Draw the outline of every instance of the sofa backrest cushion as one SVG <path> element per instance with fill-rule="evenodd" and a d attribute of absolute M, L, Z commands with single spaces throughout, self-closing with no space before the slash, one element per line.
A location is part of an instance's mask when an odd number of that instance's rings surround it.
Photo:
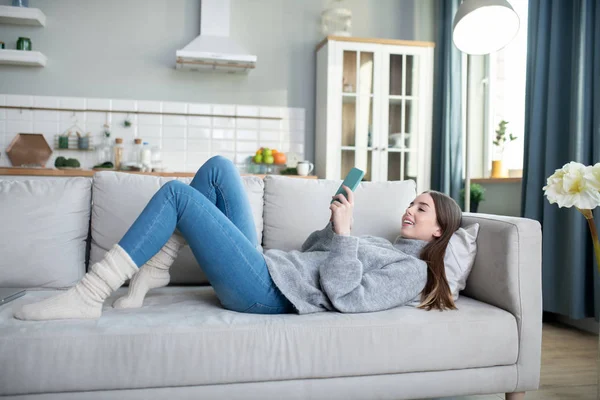
<path fill-rule="evenodd" d="M 100 260 L 109 249 L 120 240 L 154 194 L 162 185 L 171 180 L 176 179 L 189 184 L 192 178 L 171 178 L 104 171 L 95 174 L 92 197 L 93 203 L 92 209 L 90 265 Z M 171 278 L 171 284 L 206 284 L 208 281 L 198 264 L 189 247 L 187 245 L 180 253 L 170 270 Z M 263 225 L 262 217 L 263 211 L 263 181 L 256 177 L 247 176 L 242 178 L 251 204 L 258 237 L 262 237 Z"/>
<path fill-rule="evenodd" d="M 331 214 L 329 207 L 331 200 L 343 180 L 295 179 L 270 175 L 265 178 L 264 225 L 263 246 L 265 250 L 275 248 L 285 250 L 299 249 L 310 233 L 325 226 L 328 222 Z M 410 202 L 416 197 L 416 186 L 413 180 L 405 181 L 371 182 L 362 182 L 355 191 L 354 223 L 352 232 L 354 236 L 367 235 L 379 236 L 393 241 L 400 232 L 402 216 Z"/>
<path fill-rule="evenodd" d="M 81 279 L 85 272 L 86 250 L 86 243 L 89 227 L 91 192 L 91 178 L 71 178 L 15 180 L 0 179 L 0 287 L 17 287 L 28 288 L 41 287 L 56 288 L 69 287 Z"/>

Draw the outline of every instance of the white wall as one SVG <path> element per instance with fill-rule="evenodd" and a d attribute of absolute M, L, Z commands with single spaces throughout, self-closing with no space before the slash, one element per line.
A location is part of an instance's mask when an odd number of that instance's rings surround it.
<path fill-rule="evenodd" d="M 47 17 L 47 26 L 43 28 L 0 25 L 0 40 L 7 43 L 7 48 L 14 48 L 18 36 L 30 36 L 34 48 L 43 52 L 49 58 L 46 68 L 31 68 L 0 66 L 0 93 L 57 96 L 259 105 L 304 108 L 306 112 L 306 158 L 314 159 L 315 47 L 322 37 L 319 31 L 319 16 L 325 0 L 231 0 L 231 36 L 259 57 L 257 69 L 248 75 L 230 75 L 176 71 L 174 67 L 175 51 L 190 42 L 199 32 L 199 0 L 30 0 L 30 6 L 42 9 Z M 345 0 L 346 5 L 353 11 L 353 36 L 424 40 L 434 40 L 434 0 Z M 0 5 L 9 5 L 11 0 L 0 0 Z"/>

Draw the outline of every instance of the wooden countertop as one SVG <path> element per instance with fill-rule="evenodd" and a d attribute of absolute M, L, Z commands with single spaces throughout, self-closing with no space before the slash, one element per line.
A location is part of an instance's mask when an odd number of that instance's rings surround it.
<path fill-rule="evenodd" d="M 493 178 L 489 177 L 491 178 L 471 178 L 471 183 L 485 184 L 492 183 L 519 183 L 523 180 L 522 179 L 521 177 L 513 177 L 497 178 Z"/>
<path fill-rule="evenodd" d="M 96 170 L 76 169 L 61 170 L 52 168 L 35 168 L 13 167 L 0 167 L 0 176 L 4 175 L 9 176 L 45 176 L 68 177 L 91 177 L 95 174 Z M 126 171 L 120 171 L 118 172 L 146 175 L 166 177 L 194 177 L 195 173 L 189 172 L 148 172 Z M 285 176 L 294 178 L 313 179 L 317 179 L 317 176 L 282 175 L 277 176 Z M 267 175 L 263 174 L 242 174 L 242 176 L 256 176 L 262 179 Z"/>

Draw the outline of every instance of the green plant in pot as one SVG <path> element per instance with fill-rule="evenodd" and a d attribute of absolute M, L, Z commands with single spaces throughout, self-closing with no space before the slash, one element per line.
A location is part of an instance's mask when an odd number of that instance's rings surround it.
<path fill-rule="evenodd" d="M 495 152 L 494 159 L 492 162 L 492 172 L 491 176 L 494 178 L 506 177 L 506 171 L 503 165 L 503 159 L 505 147 L 506 143 L 509 143 L 517 139 L 517 136 L 515 136 L 511 133 L 508 134 L 508 139 L 506 136 L 507 126 L 510 122 L 503 120 L 501 120 L 498 125 L 498 129 L 495 131 L 496 135 L 493 143 L 495 147 Z"/>
<path fill-rule="evenodd" d="M 472 183 L 470 185 L 470 212 L 477 212 L 479 203 L 485 200 L 485 190 L 480 184 Z M 464 204 L 465 200 L 465 190 L 461 189 L 460 193 L 461 203 Z"/>

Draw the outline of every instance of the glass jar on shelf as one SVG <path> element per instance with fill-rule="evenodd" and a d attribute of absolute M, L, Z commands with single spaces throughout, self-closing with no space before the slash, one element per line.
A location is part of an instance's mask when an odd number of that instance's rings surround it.
<path fill-rule="evenodd" d="M 112 156 L 112 151 L 110 137 L 108 136 L 104 136 L 101 142 L 96 151 L 96 156 L 97 164 L 102 164 L 108 162 L 112 162 L 113 157 Z"/>
<path fill-rule="evenodd" d="M 142 155 L 143 147 L 142 140 L 141 138 L 138 138 L 134 139 L 134 147 L 131 156 L 131 162 L 135 162 L 136 166 L 141 168 L 143 163 L 142 162 Z"/>
<path fill-rule="evenodd" d="M 116 170 L 119 170 L 124 160 L 123 155 L 124 157 L 124 150 L 123 139 L 121 138 L 115 138 L 115 143 L 113 147 L 114 159 L 114 166 Z"/>
<path fill-rule="evenodd" d="M 152 151 L 150 146 L 148 142 L 144 142 L 141 151 L 140 163 L 143 171 L 151 172 L 152 168 Z"/>

